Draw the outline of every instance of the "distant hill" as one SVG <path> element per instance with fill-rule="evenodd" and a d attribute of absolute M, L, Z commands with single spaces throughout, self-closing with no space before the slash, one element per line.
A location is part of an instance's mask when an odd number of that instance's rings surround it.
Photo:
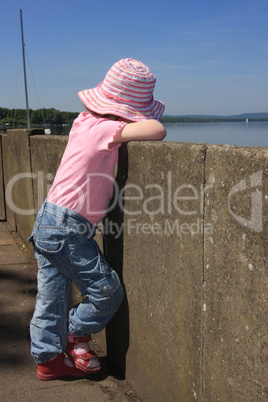
<path fill-rule="evenodd" d="M 249 118 L 255 119 L 266 118 L 267 120 L 268 116 L 268 113 L 244 113 L 244 114 L 229 116 L 229 118 L 246 118 L 244 119 Z"/>
<path fill-rule="evenodd" d="M 186 118 L 201 119 L 244 119 L 248 118 L 255 119 L 260 119 L 264 118 L 267 119 L 268 117 L 268 113 L 262 112 L 264 113 L 245 113 L 237 115 L 230 115 L 226 116 L 222 115 L 163 115 L 163 117 Z"/>
<path fill-rule="evenodd" d="M 244 114 L 224 116 L 220 115 L 163 115 L 161 119 L 162 123 L 177 123 L 182 122 L 180 123 L 195 122 L 224 122 L 224 121 L 228 122 L 244 121 L 248 118 L 248 121 L 268 121 L 268 113 L 245 113 Z"/>

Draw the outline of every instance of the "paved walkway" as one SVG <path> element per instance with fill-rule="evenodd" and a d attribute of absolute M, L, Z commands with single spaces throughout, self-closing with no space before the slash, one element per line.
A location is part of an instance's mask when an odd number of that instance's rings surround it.
<path fill-rule="evenodd" d="M 48 402 L 91 401 L 97 402 L 114 401 L 119 402 L 139 400 L 125 381 L 115 378 L 107 366 L 107 362 L 105 356 L 101 358 L 103 368 L 101 373 L 89 376 L 83 379 L 69 380 L 40 381 L 36 376 L 36 365 L 30 354 L 29 323 L 34 309 L 36 290 L 36 264 L 32 254 L 28 252 L 17 236 L 12 233 L 7 223 L 0 220 L 0 344 L 1 348 L 0 367 L 0 400 L 4 402 L 29 401 Z"/>

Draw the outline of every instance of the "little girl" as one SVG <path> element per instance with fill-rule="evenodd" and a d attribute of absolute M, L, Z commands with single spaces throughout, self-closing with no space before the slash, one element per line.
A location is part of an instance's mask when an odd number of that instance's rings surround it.
<path fill-rule="evenodd" d="M 122 286 L 116 273 L 107 263 L 97 244 L 93 238 L 98 223 L 104 218 L 113 194 L 113 185 L 118 157 L 118 150 L 121 143 L 133 140 L 162 140 L 166 134 L 164 126 L 158 121 L 164 110 L 164 104 L 154 99 L 153 94 L 156 79 L 147 66 L 135 59 L 122 59 L 113 65 L 106 75 L 104 80 L 97 87 L 79 92 L 79 96 L 85 106 L 87 111 L 80 114 L 73 124 L 62 160 L 47 198 L 39 212 L 30 238 L 38 264 L 38 291 L 35 310 L 30 326 L 31 342 L 31 352 L 38 366 L 37 375 L 40 380 L 51 380 L 61 377 L 81 377 L 101 369 L 98 357 L 89 347 L 90 334 L 97 333 L 103 329 L 120 306 L 123 296 Z M 68 312 L 72 282 L 76 285 L 85 298 Z"/>

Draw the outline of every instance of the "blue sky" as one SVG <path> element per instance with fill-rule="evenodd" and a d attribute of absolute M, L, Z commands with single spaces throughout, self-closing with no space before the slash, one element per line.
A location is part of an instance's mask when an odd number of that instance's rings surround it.
<path fill-rule="evenodd" d="M 157 78 L 155 98 L 163 101 L 166 105 L 165 114 L 185 115 L 190 114 L 218 114 L 225 115 L 252 112 L 268 112 L 268 0 L 166 0 L 145 1 L 113 0 L 92 1 L 88 0 L 48 0 L 44 1 L 28 0 L 2 1 L 0 31 L 1 39 L 0 88 L 0 107 L 17 108 L 25 108 L 19 10 L 23 11 L 24 38 L 26 53 L 29 107 L 33 109 L 44 107 L 78 112 L 83 109 L 77 95 L 78 91 L 96 86 L 104 77 L 108 69 L 121 58 L 130 57 L 138 59 L 148 65 Z"/>

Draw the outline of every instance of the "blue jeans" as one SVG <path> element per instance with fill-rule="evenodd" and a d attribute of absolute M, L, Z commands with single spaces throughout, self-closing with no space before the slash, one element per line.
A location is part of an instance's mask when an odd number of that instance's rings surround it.
<path fill-rule="evenodd" d="M 43 363 L 66 350 L 68 329 L 73 335 L 85 337 L 93 333 L 97 333 L 103 329 L 120 306 L 123 296 L 123 289 L 117 274 L 107 263 L 97 244 L 93 238 L 95 234 L 95 228 L 86 218 L 71 210 L 51 203 L 46 200 L 39 212 L 29 241 L 33 242 L 34 251 L 38 264 L 38 291 L 35 310 L 30 324 L 31 344 L 31 352 L 37 364 Z M 69 311 L 69 320 L 67 324 L 72 282 L 76 285 L 80 292 L 86 297 Z"/>

